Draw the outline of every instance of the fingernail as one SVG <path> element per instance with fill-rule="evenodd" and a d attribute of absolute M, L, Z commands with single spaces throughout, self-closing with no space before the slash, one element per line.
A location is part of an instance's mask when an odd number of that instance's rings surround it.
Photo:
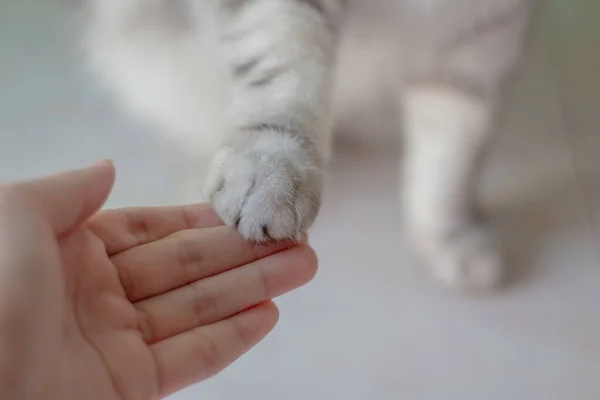
<path fill-rule="evenodd" d="M 112 159 L 102 159 L 104 160 L 100 160 L 93 163 L 88 167 L 93 168 L 103 167 L 109 165 L 113 165 L 114 163 Z"/>

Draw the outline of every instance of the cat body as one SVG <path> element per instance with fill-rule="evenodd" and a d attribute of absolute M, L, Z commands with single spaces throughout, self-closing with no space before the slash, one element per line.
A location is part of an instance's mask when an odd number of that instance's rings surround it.
<path fill-rule="evenodd" d="M 335 106 L 336 83 L 344 58 L 338 52 L 343 41 L 353 37 L 364 41 L 370 21 L 382 18 L 390 47 L 399 53 L 390 84 L 397 88 L 405 144 L 402 177 L 405 222 L 420 256 L 436 278 L 449 285 L 469 290 L 480 290 L 498 285 L 502 275 L 501 260 L 486 222 L 476 215 L 474 196 L 484 150 L 492 134 L 492 125 L 502 86 L 522 54 L 536 0 L 85 0 L 85 47 L 92 64 L 128 110 L 172 135 L 193 158 L 213 157 L 204 192 L 224 221 L 236 227 L 246 239 L 259 241 L 300 237 L 314 222 L 320 205 Z M 374 62 L 372 68 L 375 75 L 381 67 Z"/>

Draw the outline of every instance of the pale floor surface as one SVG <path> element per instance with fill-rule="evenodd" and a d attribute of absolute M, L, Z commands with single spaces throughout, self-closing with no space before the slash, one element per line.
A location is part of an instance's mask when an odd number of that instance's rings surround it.
<path fill-rule="evenodd" d="M 382 133 L 361 143 L 361 136 L 342 136 L 324 208 L 310 239 L 320 256 L 320 273 L 311 285 L 278 301 L 283 314 L 279 326 L 265 342 L 220 376 L 175 395 L 173 399 L 183 399 L 390 400 L 480 400 L 600 399 L 600 156 L 600 29 L 596 28 L 600 7 L 596 0 L 556 1 L 545 17 L 540 37 L 512 99 L 500 139 L 485 180 L 485 199 L 504 239 L 517 281 L 508 291 L 485 299 L 466 299 L 435 287 L 415 264 L 401 234 L 397 204 L 397 145 L 390 128 L 377 112 L 365 112 L 364 122 Z M 22 0 L 0 6 L 0 179 L 14 179 L 85 164 L 99 158 L 114 157 L 120 175 L 110 206 L 170 203 L 176 154 L 165 149 L 164 143 L 121 117 L 92 88 L 77 68 L 63 21 L 59 20 L 56 3 Z"/>

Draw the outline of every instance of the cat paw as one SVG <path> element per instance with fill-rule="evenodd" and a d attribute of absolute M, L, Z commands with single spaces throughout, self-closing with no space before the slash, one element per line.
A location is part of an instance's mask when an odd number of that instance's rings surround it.
<path fill-rule="evenodd" d="M 435 279 L 449 287 L 471 293 L 481 293 L 497 288 L 502 282 L 503 265 L 495 239 L 486 225 L 469 225 L 460 229 L 454 230 L 450 233 L 434 233 L 415 235 L 416 242 L 418 250 Z"/>
<path fill-rule="evenodd" d="M 288 137 L 262 137 L 249 144 L 225 146 L 221 148 L 213 158 L 205 187 L 205 195 L 211 202 L 215 210 L 224 222 L 236 228 L 245 239 L 256 242 L 289 239 L 299 240 L 315 220 L 320 206 L 320 198 L 322 187 L 322 168 L 299 143 Z"/>

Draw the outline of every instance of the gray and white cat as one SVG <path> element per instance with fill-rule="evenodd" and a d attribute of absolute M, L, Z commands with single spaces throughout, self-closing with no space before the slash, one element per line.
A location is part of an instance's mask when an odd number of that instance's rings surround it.
<path fill-rule="evenodd" d="M 488 226 L 476 215 L 474 194 L 484 148 L 491 135 L 491 126 L 502 85 L 520 58 L 536 0 L 85 0 L 86 22 L 86 49 L 93 64 L 130 110 L 174 135 L 199 159 L 212 152 L 212 164 L 205 185 L 205 194 L 224 221 L 236 227 L 246 239 L 258 241 L 299 237 L 315 221 L 319 208 L 330 138 L 338 44 L 347 31 L 344 21 L 351 16 L 356 20 L 376 10 L 394 18 L 390 32 L 402 57 L 398 70 L 398 101 L 402 114 L 406 158 L 402 169 L 405 219 L 417 250 L 436 278 L 449 285 L 468 290 L 480 290 L 496 286 L 502 277 L 501 261 Z M 207 120 L 212 120 L 213 133 L 206 132 Z"/>

